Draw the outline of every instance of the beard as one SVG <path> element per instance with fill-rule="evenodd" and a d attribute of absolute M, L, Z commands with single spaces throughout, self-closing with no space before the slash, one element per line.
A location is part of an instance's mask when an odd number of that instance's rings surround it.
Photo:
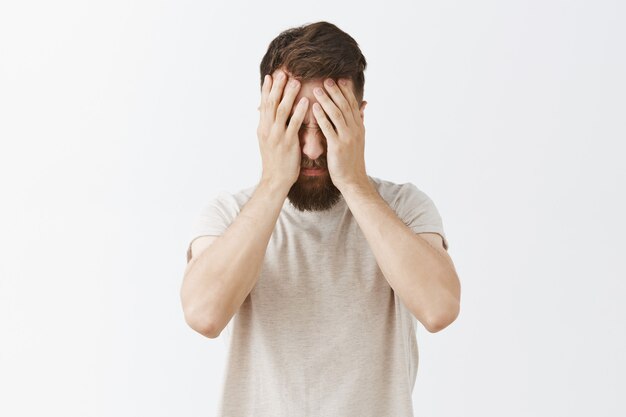
<path fill-rule="evenodd" d="M 331 179 L 327 169 L 325 157 L 320 157 L 317 164 L 309 159 L 302 156 L 302 168 L 323 168 L 327 170 L 321 175 L 313 176 L 308 176 L 301 173 L 296 181 L 290 189 L 287 196 L 291 204 L 297 209 L 301 211 L 323 211 L 331 208 L 341 199 L 341 192 L 334 184 Z"/>

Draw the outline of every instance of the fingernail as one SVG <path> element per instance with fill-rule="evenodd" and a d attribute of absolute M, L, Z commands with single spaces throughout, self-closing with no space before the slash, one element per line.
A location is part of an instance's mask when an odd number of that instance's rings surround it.
<path fill-rule="evenodd" d="M 322 89 L 318 87 L 314 89 L 314 93 L 317 95 L 321 95 L 322 93 Z"/>
<path fill-rule="evenodd" d="M 346 79 L 340 79 L 339 82 L 341 85 L 346 86 L 347 84 L 348 83 Z"/>
<path fill-rule="evenodd" d="M 335 84 L 333 80 L 331 79 L 327 79 L 326 81 L 326 85 L 329 86 L 333 86 Z"/>

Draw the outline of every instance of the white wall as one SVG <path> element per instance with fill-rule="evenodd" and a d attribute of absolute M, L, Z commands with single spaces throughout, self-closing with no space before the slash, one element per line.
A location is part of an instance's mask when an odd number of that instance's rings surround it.
<path fill-rule="evenodd" d="M 0 7 L 0 385 L 0 416 L 213 416 L 225 358 L 225 341 L 196 335 L 184 322 L 178 297 L 191 225 L 203 205 L 219 190 L 235 191 L 254 184 L 262 171 L 256 135 L 260 60 L 272 38 L 288 27 L 326 19 L 356 37 L 368 61 L 365 91 L 366 161 L 369 174 L 397 182 L 413 182 L 433 199 L 440 210 L 462 286 L 462 312 L 456 323 L 437 334 L 418 328 L 420 362 L 414 397 L 416 416 L 626 416 L 626 406 L 617 397 L 624 392 L 626 368 L 624 236 L 626 232 L 624 145 L 626 138 L 626 57 L 624 50 L 626 7 L 621 1 L 508 1 L 384 2 L 368 5 L 358 2 L 243 2 L 227 5 L 203 1 L 67 1 L 4 1 Z"/>

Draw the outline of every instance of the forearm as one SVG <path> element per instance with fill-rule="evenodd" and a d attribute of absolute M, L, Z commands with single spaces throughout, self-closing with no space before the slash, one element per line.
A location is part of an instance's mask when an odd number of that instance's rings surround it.
<path fill-rule="evenodd" d="M 413 232 L 396 214 L 379 194 L 370 182 L 344 187 L 342 192 L 369 245 L 386 280 L 405 305 L 420 322 L 431 331 L 436 330 L 441 324 L 453 320 L 457 313 L 459 301 L 458 296 L 460 285 L 453 265 L 441 254 L 426 241 Z"/>
<path fill-rule="evenodd" d="M 207 334 L 217 337 L 239 308 L 256 283 L 261 270 L 267 246 L 288 191 L 282 187 L 274 186 L 268 182 L 261 181 L 246 204 L 224 234 L 214 241 L 211 246 L 202 252 L 190 267 L 184 279 L 181 295 L 188 316 L 197 323 L 201 323 Z"/>

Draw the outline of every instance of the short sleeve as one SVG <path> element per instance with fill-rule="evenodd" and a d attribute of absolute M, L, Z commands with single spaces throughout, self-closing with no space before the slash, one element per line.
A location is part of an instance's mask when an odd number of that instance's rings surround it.
<path fill-rule="evenodd" d="M 438 210 L 431 198 L 412 183 L 406 183 L 401 185 L 400 190 L 394 200 L 394 207 L 398 215 L 411 230 L 416 233 L 429 232 L 437 233 L 442 236 L 444 249 L 448 250 L 449 244 L 443 228 L 443 222 Z"/>
<path fill-rule="evenodd" d="M 195 239 L 201 236 L 220 236 L 225 232 L 236 216 L 238 211 L 236 204 L 231 195 L 225 192 L 221 192 L 216 196 L 211 199 L 208 203 L 203 206 L 199 214 L 196 218 L 193 224 L 189 239 L 189 245 L 187 249 L 187 261 L 191 256 L 191 245 Z"/>

